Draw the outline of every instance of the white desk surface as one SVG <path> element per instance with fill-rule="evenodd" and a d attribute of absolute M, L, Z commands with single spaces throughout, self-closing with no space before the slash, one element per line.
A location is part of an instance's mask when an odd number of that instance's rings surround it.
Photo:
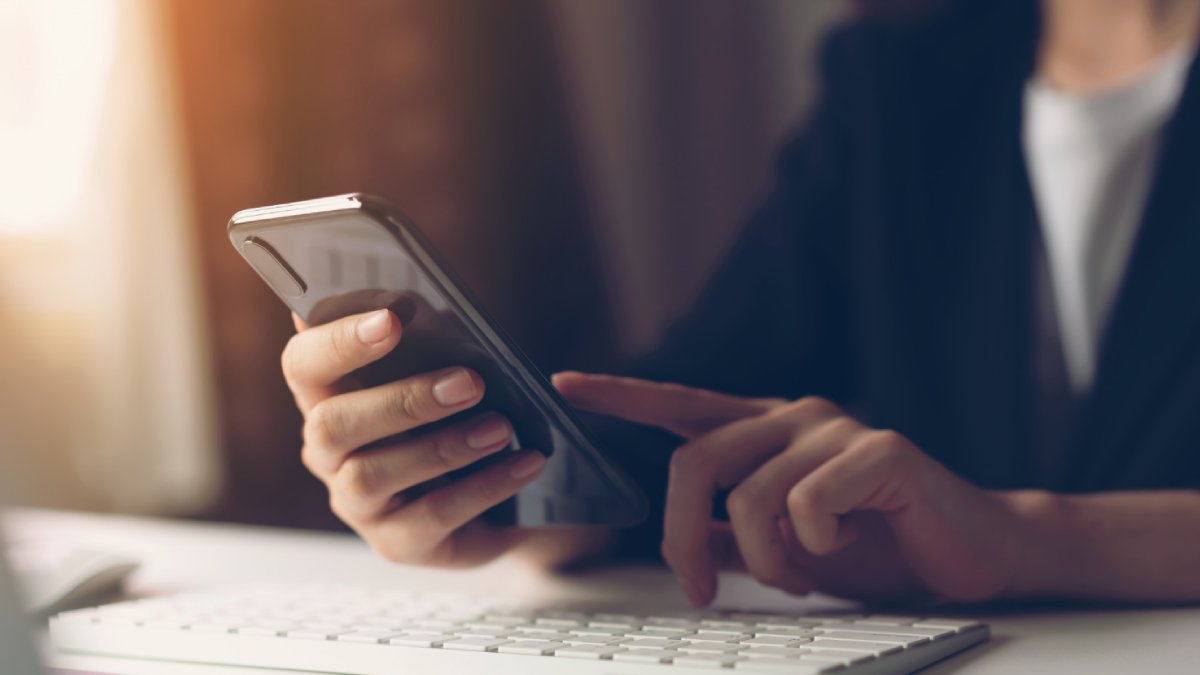
<path fill-rule="evenodd" d="M 139 595 L 253 582 L 331 582 L 481 593 L 535 600 L 602 600 L 608 604 L 626 597 L 673 607 L 687 606 L 667 571 L 653 568 L 623 567 L 568 576 L 547 575 L 509 560 L 471 571 L 444 571 L 393 565 L 380 560 L 359 539 L 345 535 L 153 519 L 28 510 L 18 510 L 5 515 L 5 529 L 11 537 L 63 538 L 79 544 L 121 551 L 142 560 L 143 566 L 130 581 L 130 591 Z M 1162 609 L 993 611 L 974 614 L 992 626 L 992 640 L 944 661 L 922 672 L 979 675 L 999 673 L 1059 673 L 1200 672 L 1200 607 Z M 62 667 L 134 675 L 247 675 L 272 671 L 140 662 L 108 658 L 54 655 L 50 663 Z M 743 576 L 724 576 L 716 605 L 799 610 L 828 600 L 794 598 L 761 587 Z"/>

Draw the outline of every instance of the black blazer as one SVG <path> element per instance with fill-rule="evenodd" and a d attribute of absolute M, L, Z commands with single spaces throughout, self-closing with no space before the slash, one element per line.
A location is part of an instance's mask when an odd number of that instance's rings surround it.
<path fill-rule="evenodd" d="M 829 396 L 872 425 L 899 431 L 954 471 L 979 486 L 999 489 L 1037 487 L 1066 492 L 1200 486 L 1200 110 L 1200 76 L 1193 66 L 1181 103 L 1166 129 L 1163 150 L 1129 266 L 1104 337 L 1093 391 L 1081 405 L 1061 448 L 1038 449 L 1038 384 L 1034 362 L 1038 230 L 1020 142 L 1022 90 L 1033 68 L 1038 25 L 1036 2 L 1029 0 L 969 1 L 907 24 L 862 21 L 835 31 L 822 52 L 823 97 L 802 134 L 782 150 L 776 185 L 696 308 L 672 330 L 637 373 L 751 396 Z M 662 492 L 662 471 L 644 454 L 631 469 L 647 477 L 647 490 Z"/>

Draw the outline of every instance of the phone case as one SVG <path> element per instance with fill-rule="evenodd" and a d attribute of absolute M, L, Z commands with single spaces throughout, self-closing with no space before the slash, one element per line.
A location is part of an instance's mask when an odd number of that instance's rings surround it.
<path fill-rule="evenodd" d="M 487 514 L 490 520 L 525 526 L 578 525 L 633 526 L 644 519 L 648 508 L 643 493 L 631 479 L 599 449 L 547 379 L 500 329 L 404 215 L 380 198 L 358 193 L 239 211 L 230 221 L 228 231 L 232 244 L 286 304 L 312 326 L 351 314 L 387 307 L 395 311 L 405 328 L 398 347 L 382 361 L 355 373 L 365 386 L 373 386 L 414 374 L 455 365 L 469 366 L 481 374 L 487 387 L 483 401 L 475 408 L 447 419 L 444 424 L 481 410 L 494 410 L 508 417 L 515 431 L 510 450 L 533 447 L 548 458 L 542 474 L 515 497 Z"/>

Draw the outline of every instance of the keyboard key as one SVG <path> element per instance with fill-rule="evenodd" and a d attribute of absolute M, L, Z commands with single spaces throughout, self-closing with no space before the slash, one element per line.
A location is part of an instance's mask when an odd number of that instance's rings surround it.
<path fill-rule="evenodd" d="M 396 632 L 373 632 L 357 631 L 355 632 L 344 633 L 337 636 L 338 642 L 371 643 L 381 643 L 393 637 L 397 637 L 400 634 Z"/>
<path fill-rule="evenodd" d="M 568 632 L 574 635 L 590 635 L 614 637 L 624 637 L 628 631 L 623 629 L 604 627 L 589 626 L 580 628 L 571 628 Z"/>
<path fill-rule="evenodd" d="M 934 639 L 954 635 L 954 630 L 947 628 L 923 628 L 911 626 L 905 626 L 891 625 L 893 626 L 849 624 L 844 626 L 832 627 L 822 627 L 817 630 L 825 634 L 836 632 L 883 633 L 891 635 L 904 635 Z"/>
<path fill-rule="evenodd" d="M 689 653 L 734 653 L 743 647 L 736 643 L 722 643 L 694 642 L 685 645 L 678 648 L 678 651 Z"/>
<path fill-rule="evenodd" d="M 659 638 L 627 638 L 619 641 L 618 643 L 631 648 L 675 649 L 690 644 L 684 641 Z"/>
<path fill-rule="evenodd" d="M 603 659 L 611 659 L 616 654 L 625 651 L 623 647 L 611 645 L 573 645 L 555 651 L 554 655 L 559 657 L 600 660 Z"/>
<path fill-rule="evenodd" d="M 583 635 L 569 635 L 560 641 L 570 645 L 609 645 L 615 643 L 618 639 L 611 636 Z"/>
<path fill-rule="evenodd" d="M 701 627 L 695 631 L 698 636 L 705 636 L 709 637 L 716 636 L 723 636 L 727 639 L 732 640 L 743 639 L 751 636 L 752 633 L 748 633 L 744 631 L 724 628 L 715 628 Z"/>
<path fill-rule="evenodd" d="M 494 639 L 505 638 L 515 634 L 515 631 L 504 629 L 473 629 L 464 627 L 452 630 L 453 634 L 463 637 L 480 638 L 490 638 Z"/>
<path fill-rule="evenodd" d="M 811 630 L 818 626 L 824 625 L 824 622 L 809 620 L 773 620 L 758 623 L 756 628 L 753 632 L 759 632 L 766 629 L 775 630 L 783 629 L 798 630 Z"/>
<path fill-rule="evenodd" d="M 900 635 L 896 634 L 848 631 L 836 631 L 822 634 L 814 639 L 820 641 L 828 639 L 833 640 L 847 640 L 900 645 L 908 647 L 930 641 L 929 636 Z"/>
<path fill-rule="evenodd" d="M 493 620 L 491 621 L 485 620 L 483 621 L 472 621 L 464 622 L 463 626 L 468 629 L 481 630 L 491 630 L 495 631 L 512 630 L 520 626 L 526 625 L 529 622 L 522 620 Z"/>
<path fill-rule="evenodd" d="M 534 641 L 523 641 L 519 642 L 512 642 L 501 645 L 496 649 L 500 653 L 505 653 L 529 655 L 553 655 L 557 649 L 567 647 L 561 642 Z"/>
<path fill-rule="evenodd" d="M 767 637 L 772 638 L 803 639 L 810 639 L 820 633 L 816 631 L 803 629 L 789 628 L 778 628 L 774 629 L 760 628 L 755 630 L 755 636 L 761 638 Z"/>
<path fill-rule="evenodd" d="M 540 617 L 535 620 L 535 624 L 548 627 L 552 627 L 561 630 L 576 627 L 582 627 L 586 625 L 586 621 L 566 618 Z"/>
<path fill-rule="evenodd" d="M 416 625 L 401 628 L 403 633 L 413 635 L 422 635 L 420 634 L 437 635 L 450 634 L 453 629 L 449 628 L 428 627 Z"/>
<path fill-rule="evenodd" d="M 963 619 L 949 619 L 927 618 L 913 624 L 914 627 L 923 628 L 941 628 L 950 629 L 960 633 L 977 628 L 983 624 L 975 620 Z"/>
<path fill-rule="evenodd" d="M 772 636 L 763 636 L 748 639 L 741 641 L 740 644 L 751 646 L 793 647 L 813 641 L 809 638 L 776 637 Z"/>
<path fill-rule="evenodd" d="M 516 628 L 517 632 L 524 635 L 540 634 L 557 635 L 565 635 L 570 628 L 568 627 L 541 625 L 526 625 Z"/>
<path fill-rule="evenodd" d="M 751 659 L 780 658 L 792 658 L 811 653 L 808 649 L 801 648 L 766 646 L 755 646 L 757 647 L 745 648 L 739 651 L 741 655 Z"/>
<path fill-rule="evenodd" d="M 835 663 L 822 663 L 818 662 L 804 663 L 797 659 L 762 659 L 758 660 L 745 660 L 734 663 L 733 667 L 740 671 L 774 673 L 785 673 L 791 675 L 814 675 L 838 670 L 843 666 Z"/>
<path fill-rule="evenodd" d="M 693 642 L 733 642 L 752 638 L 754 636 L 747 634 L 736 634 L 724 632 L 717 632 L 701 631 L 692 635 L 688 635 L 681 638 Z"/>
<path fill-rule="evenodd" d="M 485 638 L 459 638 L 443 642 L 442 649 L 465 651 L 488 652 L 494 652 L 501 646 L 512 642 L 508 640 Z"/>
<path fill-rule="evenodd" d="M 440 647 L 448 640 L 460 639 L 456 636 L 450 635 L 422 634 L 406 634 L 387 639 L 387 644 L 402 646 L 434 648 Z"/>
<path fill-rule="evenodd" d="M 275 637 L 285 635 L 288 631 L 297 629 L 297 626 L 286 624 L 266 624 L 262 625 L 244 626 L 235 630 L 239 635 Z"/>
<path fill-rule="evenodd" d="M 839 650 L 831 650 L 833 651 L 812 652 L 800 656 L 799 659 L 805 662 L 814 662 L 838 664 L 845 666 L 849 666 L 866 661 L 874 660 L 876 656 L 870 653 Z"/>
<path fill-rule="evenodd" d="M 706 668 L 723 668 L 731 666 L 745 659 L 735 654 L 720 654 L 704 653 L 702 654 L 692 654 L 680 655 L 674 659 L 674 665 L 681 666 L 688 666 Z"/>
<path fill-rule="evenodd" d="M 671 630 L 678 630 L 693 631 L 701 628 L 701 624 L 697 621 L 685 619 L 653 618 L 648 618 L 643 623 L 644 629 L 660 628 Z"/>
<path fill-rule="evenodd" d="M 634 621 L 610 620 L 606 619 L 604 620 L 594 620 L 589 623 L 589 627 L 598 628 L 613 628 L 628 632 L 639 630 L 642 628 L 642 623 Z"/>
<path fill-rule="evenodd" d="M 625 651 L 616 653 L 612 657 L 614 661 L 621 662 L 646 663 L 671 663 L 675 657 L 680 653 L 674 650 L 656 649 L 631 648 Z"/>
<path fill-rule="evenodd" d="M 627 633 L 628 637 L 648 638 L 675 639 L 692 636 L 694 633 L 690 631 L 681 631 L 677 630 L 667 631 L 663 631 L 643 629 L 643 630 Z"/>
<path fill-rule="evenodd" d="M 565 639 L 571 637 L 569 633 L 553 632 L 518 632 L 509 638 L 520 641 L 551 641 L 560 642 Z"/>
<path fill-rule="evenodd" d="M 715 620 L 709 619 L 700 621 L 701 629 L 707 630 L 712 629 L 721 629 L 732 630 L 738 633 L 753 633 L 754 622 L 737 621 L 726 619 Z"/>
<path fill-rule="evenodd" d="M 450 619 L 429 617 L 418 619 L 413 621 L 413 625 L 418 626 L 432 628 L 451 628 L 459 626 L 460 622 Z"/>
<path fill-rule="evenodd" d="M 897 652 L 903 649 L 901 645 L 863 641 L 819 638 L 806 646 L 816 653 L 832 650 L 861 652 L 879 655 Z"/>
<path fill-rule="evenodd" d="M 283 636 L 293 639 L 318 640 L 332 640 L 336 639 L 343 633 L 352 632 L 350 631 L 333 631 L 306 629 L 289 630 Z"/>

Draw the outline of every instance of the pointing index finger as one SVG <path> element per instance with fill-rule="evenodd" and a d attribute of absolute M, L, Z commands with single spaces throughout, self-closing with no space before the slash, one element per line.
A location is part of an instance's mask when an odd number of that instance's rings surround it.
<path fill-rule="evenodd" d="M 661 428 L 688 439 L 696 437 L 732 422 L 764 413 L 771 406 L 763 401 L 720 394 L 712 391 L 675 384 L 654 382 L 634 378 L 574 372 L 562 372 L 553 375 L 553 383 L 571 404 L 581 409 Z"/>

